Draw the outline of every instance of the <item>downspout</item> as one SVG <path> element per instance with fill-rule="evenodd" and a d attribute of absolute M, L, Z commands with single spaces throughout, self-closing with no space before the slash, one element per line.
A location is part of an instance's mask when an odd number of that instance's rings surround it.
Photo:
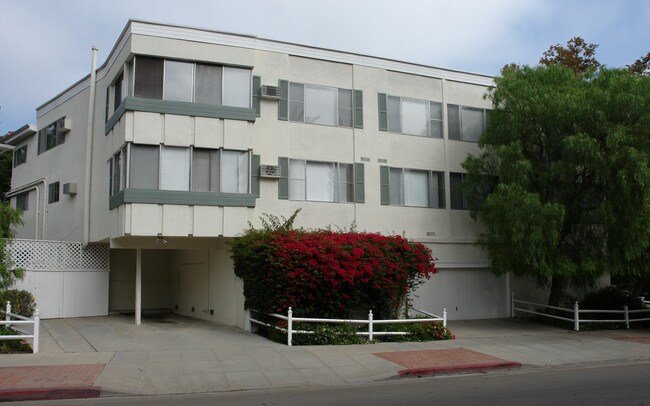
<path fill-rule="evenodd" d="M 6 193 L 6 197 L 10 198 L 22 193 L 33 190 L 36 190 L 36 203 L 35 226 L 35 230 L 34 239 L 38 241 L 38 230 L 40 214 L 41 214 L 40 207 L 39 196 L 40 198 L 40 190 L 37 184 L 43 183 L 44 187 L 43 200 L 43 224 L 42 235 L 41 239 L 45 240 L 45 229 L 46 219 L 45 215 L 46 211 L 46 204 L 45 200 L 46 196 L 45 191 L 47 188 L 47 178 L 42 178 L 38 180 L 22 186 L 18 188 L 12 190 Z"/>
<path fill-rule="evenodd" d="M 90 237 L 90 214 L 91 180 L 92 160 L 94 117 L 96 89 L 96 67 L 97 49 L 94 45 L 92 48 L 91 69 L 90 78 L 87 129 L 86 155 L 85 164 L 84 203 L 84 216 L 83 221 L 84 225 L 83 238 L 83 243 L 84 247 L 88 245 Z"/>

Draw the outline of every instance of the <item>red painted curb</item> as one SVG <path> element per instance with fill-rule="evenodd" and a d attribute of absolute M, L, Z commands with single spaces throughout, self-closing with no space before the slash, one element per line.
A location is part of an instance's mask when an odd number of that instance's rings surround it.
<path fill-rule="evenodd" d="M 485 370 L 496 369 L 519 368 L 523 365 L 517 362 L 496 362 L 494 363 L 490 363 L 476 364 L 441 367 L 421 368 L 407 369 L 399 371 L 399 376 L 422 375 L 429 375 L 455 373 L 470 372 Z"/>
<path fill-rule="evenodd" d="M 14 389 L 6 389 L 0 390 L 0 402 L 36 400 L 74 399 L 85 398 L 98 398 L 101 394 L 101 387 L 95 386 L 91 387 L 78 387 L 56 388 L 36 388 Z"/>

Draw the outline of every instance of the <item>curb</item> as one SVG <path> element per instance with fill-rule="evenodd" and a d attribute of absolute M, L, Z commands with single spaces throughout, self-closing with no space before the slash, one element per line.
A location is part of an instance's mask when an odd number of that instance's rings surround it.
<path fill-rule="evenodd" d="M 72 399 L 91 398 L 97 398 L 101 396 L 101 387 L 97 386 L 89 387 L 76 387 L 54 388 L 36 388 L 14 389 L 6 389 L 0 390 L 0 402 L 21 401 L 46 400 Z"/>
<path fill-rule="evenodd" d="M 498 369 L 510 369 L 523 367 L 521 363 L 508 361 L 504 362 L 486 363 L 441 367 L 421 368 L 417 368 L 401 370 L 398 372 L 400 377 L 433 375 L 446 374 L 472 372 L 477 372 Z"/>

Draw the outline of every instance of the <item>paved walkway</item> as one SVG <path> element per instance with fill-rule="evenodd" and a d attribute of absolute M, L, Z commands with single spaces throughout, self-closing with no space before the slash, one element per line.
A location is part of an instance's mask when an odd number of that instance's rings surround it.
<path fill-rule="evenodd" d="M 41 353 L 0 355 L 0 397 L 17 399 L 17 391 L 25 398 L 38 394 L 53 394 L 52 388 L 58 388 L 58 397 L 65 397 L 67 388 L 71 397 L 82 389 L 93 389 L 86 395 L 99 394 L 106 396 L 125 394 L 167 394 L 348 384 L 390 379 L 406 374 L 443 373 L 469 371 L 481 366 L 498 367 L 517 367 L 520 363 L 524 368 L 606 362 L 650 360 L 650 330 L 626 330 L 577 333 L 514 319 L 463 321 L 450 322 L 449 326 L 457 340 L 419 343 L 386 343 L 366 345 L 288 347 L 228 326 L 175 316 L 163 318 L 144 319 L 142 326 L 134 326 L 131 318 L 120 316 L 103 317 L 60 319 L 43 321 Z"/>

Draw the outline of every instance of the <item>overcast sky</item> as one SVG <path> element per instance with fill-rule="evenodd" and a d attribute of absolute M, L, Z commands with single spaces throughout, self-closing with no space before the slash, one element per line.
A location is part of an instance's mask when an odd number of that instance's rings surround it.
<path fill-rule="evenodd" d="M 581 36 L 588 42 L 598 44 L 597 58 L 609 67 L 623 67 L 650 51 L 650 0 L 617 1 L 613 0 L 445 0 L 233 0 L 0 0 L 0 12 L 3 24 L 0 39 L 0 135 L 29 123 L 36 123 L 35 108 L 87 74 L 90 68 L 91 45 L 99 47 L 98 66 L 103 63 L 129 18 L 191 26 L 254 35 L 265 38 L 372 55 L 452 69 L 495 75 L 507 63 L 536 64 L 542 53 L 554 44 L 563 43 L 575 36 Z"/>

